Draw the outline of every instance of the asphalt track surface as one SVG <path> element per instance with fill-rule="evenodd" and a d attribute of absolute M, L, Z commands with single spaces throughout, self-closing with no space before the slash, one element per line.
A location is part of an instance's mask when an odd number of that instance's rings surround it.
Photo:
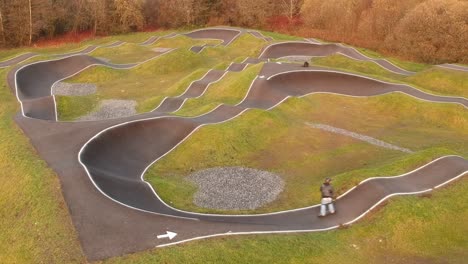
<path fill-rule="evenodd" d="M 101 65 L 125 69 L 135 66 L 109 64 L 95 58 L 80 54 L 51 61 L 41 62 L 14 69 L 8 75 L 8 83 L 22 105 L 22 111 L 14 119 L 29 137 L 40 155 L 59 176 L 64 196 L 81 243 L 88 260 L 97 260 L 152 248 L 171 245 L 208 237 L 247 234 L 307 232 L 330 230 L 355 222 L 390 196 L 425 193 L 465 175 L 468 170 L 468 161 L 461 157 L 451 156 L 442 157 L 416 170 L 400 176 L 368 179 L 339 197 L 336 203 L 338 214 L 324 218 L 318 218 L 318 205 L 275 213 L 254 215 L 223 215 L 201 214 L 179 210 L 167 205 L 157 195 L 157 191 L 141 178 L 148 167 L 180 144 L 199 128 L 205 125 L 227 122 L 251 108 L 270 110 L 291 96 L 303 96 L 314 93 L 331 93 L 362 97 L 373 96 L 394 92 L 405 93 L 418 99 L 436 102 L 460 104 L 465 112 L 468 102 L 465 98 L 439 96 L 428 94 L 406 85 L 388 83 L 338 71 L 332 71 L 317 67 L 303 68 L 295 64 L 266 63 L 258 77 L 253 82 L 243 101 L 235 106 L 221 105 L 210 113 L 188 119 L 169 114 L 181 107 L 187 98 L 199 97 L 214 82 L 218 81 L 229 71 L 241 71 L 250 63 L 257 63 L 281 54 L 273 53 L 269 56 L 264 54 L 258 59 L 252 58 L 238 64 L 232 64 L 224 71 L 212 70 L 199 80 L 192 83 L 180 97 L 167 98 L 151 112 L 130 117 L 99 121 L 75 122 L 56 122 L 54 99 L 50 95 L 52 84 L 93 65 Z M 226 46 L 239 35 L 224 29 L 209 29 L 206 33 L 201 29 L 189 37 L 220 39 Z M 168 230 L 179 234 L 172 240 L 156 238 Z"/>

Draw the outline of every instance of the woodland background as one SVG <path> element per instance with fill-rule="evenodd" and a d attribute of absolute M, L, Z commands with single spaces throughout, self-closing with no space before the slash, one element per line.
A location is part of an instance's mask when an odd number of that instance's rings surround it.
<path fill-rule="evenodd" d="M 193 27 L 227 25 L 261 29 L 307 37 L 315 37 L 330 41 L 342 42 L 375 50 L 387 55 L 434 64 L 448 62 L 468 63 L 468 0 L 462 0 L 0 0 L 0 47 L 7 48 L 31 45 L 40 45 L 45 42 L 51 44 L 51 40 L 64 41 L 77 41 L 89 37 L 168 28 Z"/>

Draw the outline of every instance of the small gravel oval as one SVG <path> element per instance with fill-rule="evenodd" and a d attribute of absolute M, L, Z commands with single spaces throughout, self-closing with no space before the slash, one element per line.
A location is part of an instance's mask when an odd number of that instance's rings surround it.
<path fill-rule="evenodd" d="M 187 178 L 198 186 L 198 190 L 194 196 L 194 203 L 199 207 L 222 210 L 252 210 L 263 206 L 275 200 L 284 188 L 284 182 L 280 176 L 269 172 L 255 169 L 240 167 L 217 167 L 195 172 Z"/>

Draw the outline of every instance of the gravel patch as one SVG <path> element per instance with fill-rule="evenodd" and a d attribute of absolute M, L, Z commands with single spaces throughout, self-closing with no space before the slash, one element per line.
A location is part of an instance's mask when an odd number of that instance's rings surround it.
<path fill-rule="evenodd" d="M 237 167 L 220 167 L 216 168 L 212 168 L 196 172 L 190 175 L 188 179 L 196 184 L 199 188 L 194 197 L 194 202 L 197 206 L 205 208 L 225 210 L 250 210 L 258 208 L 274 201 L 284 188 L 284 183 L 281 177 L 275 174 L 268 172 L 249 168 Z"/>
<path fill-rule="evenodd" d="M 54 95 L 71 96 L 83 96 L 92 94 L 96 93 L 97 88 L 95 84 L 83 83 L 74 83 L 58 82 L 53 85 L 52 90 L 52 94 Z"/>
<path fill-rule="evenodd" d="M 404 148 L 390 144 L 368 136 L 349 131 L 344 129 L 338 128 L 335 127 L 322 124 L 317 124 L 305 122 L 308 126 L 326 131 L 334 133 L 339 134 L 363 141 L 364 141 L 370 144 L 389 149 L 400 151 L 407 153 L 413 153 L 413 151 L 406 148 Z"/>
<path fill-rule="evenodd" d="M 82 117 L 78 120 L 83 121 L 102 120 L 109 119 L 123 117 L 134 115 L 137 113 L 136 110 L 137 103 L 133 100 L 115 100 L 104 100 L 101 102 L 97 111 Z"/>

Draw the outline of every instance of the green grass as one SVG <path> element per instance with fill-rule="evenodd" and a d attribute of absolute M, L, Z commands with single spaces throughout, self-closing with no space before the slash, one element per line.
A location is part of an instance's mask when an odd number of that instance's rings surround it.
<path fill-rule="evenodd" d="M 390 61 L 392 63 L 399 67 L 409 71 L 418 72 L 424 70 L 425 70 L 431 67 L 431 65 L 427 64 L 419 63 L 408 61 L 403 60 L 396 58 L 388 58 L 379 53 L 378 52 L 363 48 L 356 47 L 357 50 L 367 56 L 372 58 L 379 59 L 386 59 Z"/>
<path fill-rule="evenodd" d="M 326 57 L 312 59 L 312 63 L 318 66 L 322 66 L 335 69 L 341 69 L 345 70 L 349 72 L 356 73 L 367 76 L 389 81 L 395 80 L 399 80 L 402 76 L 398 74 L 389 71 L 372 62 L 360 61 L 354 60 L 342 55 L 337 54 Z"/>
<path fill-rule="evenodd" d="M 205 93 L 201 97 L 188 99 L 184 104 L 182 108 L 175 113 L 176 115 L 187 116 L 196 116 L 206 112 L 221 104 L 235 105 L 242 100 L 247 92 L 250 85 L 257 76 L 264 64 L 260 64 L 256 65 L 250 66 L 241 72 L 228 72 L 225 77 L 219 81 L 210 85 Z"/>
<path fill-rule="evenodd" d="M 102 48 L 98 49 L 90 54 L 95 57 L 102 57 L 110 60 L 110 62 L 118 64 L 134 63 L 141 62 L 147 59 L 149 59 L 157 55 L 157 53 L 153 51 L 149 48 L 145 46 L 141 46 L 136 44 L 125 44 L 120 46 L 111 48 Z"/>
<path fill-rule="evenodd" d="M 430 68 L 432 65 L 420 63 L 412 62 L 408 61 L 404 61 L 396 58 L 388 58 L 389 61 L 399 67 L 406 70 L 414 72 L 419 72 Z"/>
<path fill-rule="evenodd" d="M 147 112 L 152 110 L 162 102 L 162 100 L 168 96 L 176 96 L 182 94 L 190 85 L 194 81 L 201 79 L 209 70 L 205 69 L 196 70 L 186 77 L 178 81 L 167 89 L 164 96 L 162 95 L 150 97 L 139 104 L 137 111 L 140 112 Z"/>
<path fill-rule="evenodd" d="M 86 115 L 94 111 L 97 107 L 99 102 L 98 98 L 92 95 L 88 95 L 86 96 L 56 96 L 57 111 L 58 115 L 58 120 L 65 121 L 73 121 L 77 119 L 82 116 Z M 68 111 L 64 111 L 65 108 Z"/>
<path fill-rule="evenodd" d="M 405 76 L 390 72 L 374 63 L 354 60 L 341 55 L 333 55 L 328 57 L 313 59 L 313 64 L 319 66 L 327 67 L 333 69 L 341 69 L 352 73 L 356 73 L 378 79 L 391 82 L 408 84 L 429 93 L 450 96 L 457 96 L 468 97 L 468 73 L 458 71 L 442 69 L 438 67 L 434 67 L 417 73 L 411 76 Z"/>
<path fill-rule="evenodd" d="M 302 41 L 303 39 L 303 38 L 295 36 L 287 35 L 275 32 L 271 32 L 267 31 L 257 30 L 260 32 L 265 36 L 270 37 L 277 41 L 293 41 L 297 40 Z"/>
<path fill-rule="evenodd" d="M 224 61 L 229 61 L 229 62 L 237 60 L 241 58 L 252 57 L 258 57 L 262 49 L 266 44 L 266 42 L 262 40 L 257 38 L 250 34 L 243 34 L 240 36 L 229 45 L 227 46 L 208 47 L 204 49 L 201 53 L 208 57 L 217 58 Z"/>
<path fill-rule="evenodd" d="M 13 117 L 19 110 L 19 105 L 5 82 L 7 70 L 3 68 L 0 72 L 0 130 L 0 223 L 0 263 L 62 263 L 83 262 L 84 258 L 63 199 L 58 178 L 43 160 L 39 158 L 27 139 L 13 121 Z"/>
<path fill-rule="evenodd" d="M 123 41 L 125 42 L 138 44 L 143 42 L 147 40 L 149 38 L 153 36 L 162 36 L 167 35 L 171 33 L 178 33 L 184 31 L 182 30 L 157 30 L 159 31 L 149 32 L 137 32 L 119 35 L 103 37 L 104 38 L 98 38 L 94 40 L 89 41 L 92 43 L 96 43 L 96 41 L 101 41 L 97 43 L 116 41 Z"/>
<path fill-rule="evenodd" d="M 337 188 L 342 190 L 363 179 L 362 175 L 369 176 L 385 176 L 405 172 L 394 170 L 409 162 L 413 166 L 401 167 L 410 170 L 438 156 L 457 153 L 468 157 L 468 143 L 464 139 L 468 137 L 468 113 L 460 106 L 422 102 L 401 94 L 393 94 L 367 99 L 321 94 L 308 96 L 302 99 L 290 99 L 273 110 L 267 112 L 260 110 L 250 110 L 239 117 L 227 123 L 207 126 L 200 129 L 181 145 L 151 167 L 145 177 L 155 188 L 162 199 L 181 209 L 203 212 L 214 212 L 210 210 L 196 207 L 192 202 L 195 190 L 190 182 L 181 180 L 192 172 L 207 168 L 223 166 L 244 166 L 267 170 L 280 174 L 286 182 L 285 190 L 276 201 L 254 212 L 267 212 L 295 208 L 317 203 L 319 193 L 311 191 L 326 177 L 349 173 L 342 177 L 347 180 L 337 181 Z M 305 122 L 325 123 L 380 139 L 393 144 L 415 150 L 415 154 L 410 155 L 395 151 L 375 147 L 363 142 L 308 127 Z M 235 213 L 253 213 L 251 211 Z"/>
<path fill-rule="evenodd" d="M 188 49 L 195 45 L 200 46 L 207 44 L 214 45 L 221 43 L 222 42 L 218 40 L 200 39 L 193 39 L 183 35 L 180 35 L 175 37 L 166 39 L 160 39 L 150 47 L 171 48 L 184 48 Z"/>
<path fill-rule="evenodd" d="M 428 90 L 432 91 L 439 94 L 447 95 L 460 96 L 468 98 L 468 73 L 460 71 L 451 70 L 445 69 L 439 67 L 435 67 L 430 69 L 412 76 L 407 77 L 405 80 L 409 83 L 416 85 L 418 87 L 423 87 Z"/>

